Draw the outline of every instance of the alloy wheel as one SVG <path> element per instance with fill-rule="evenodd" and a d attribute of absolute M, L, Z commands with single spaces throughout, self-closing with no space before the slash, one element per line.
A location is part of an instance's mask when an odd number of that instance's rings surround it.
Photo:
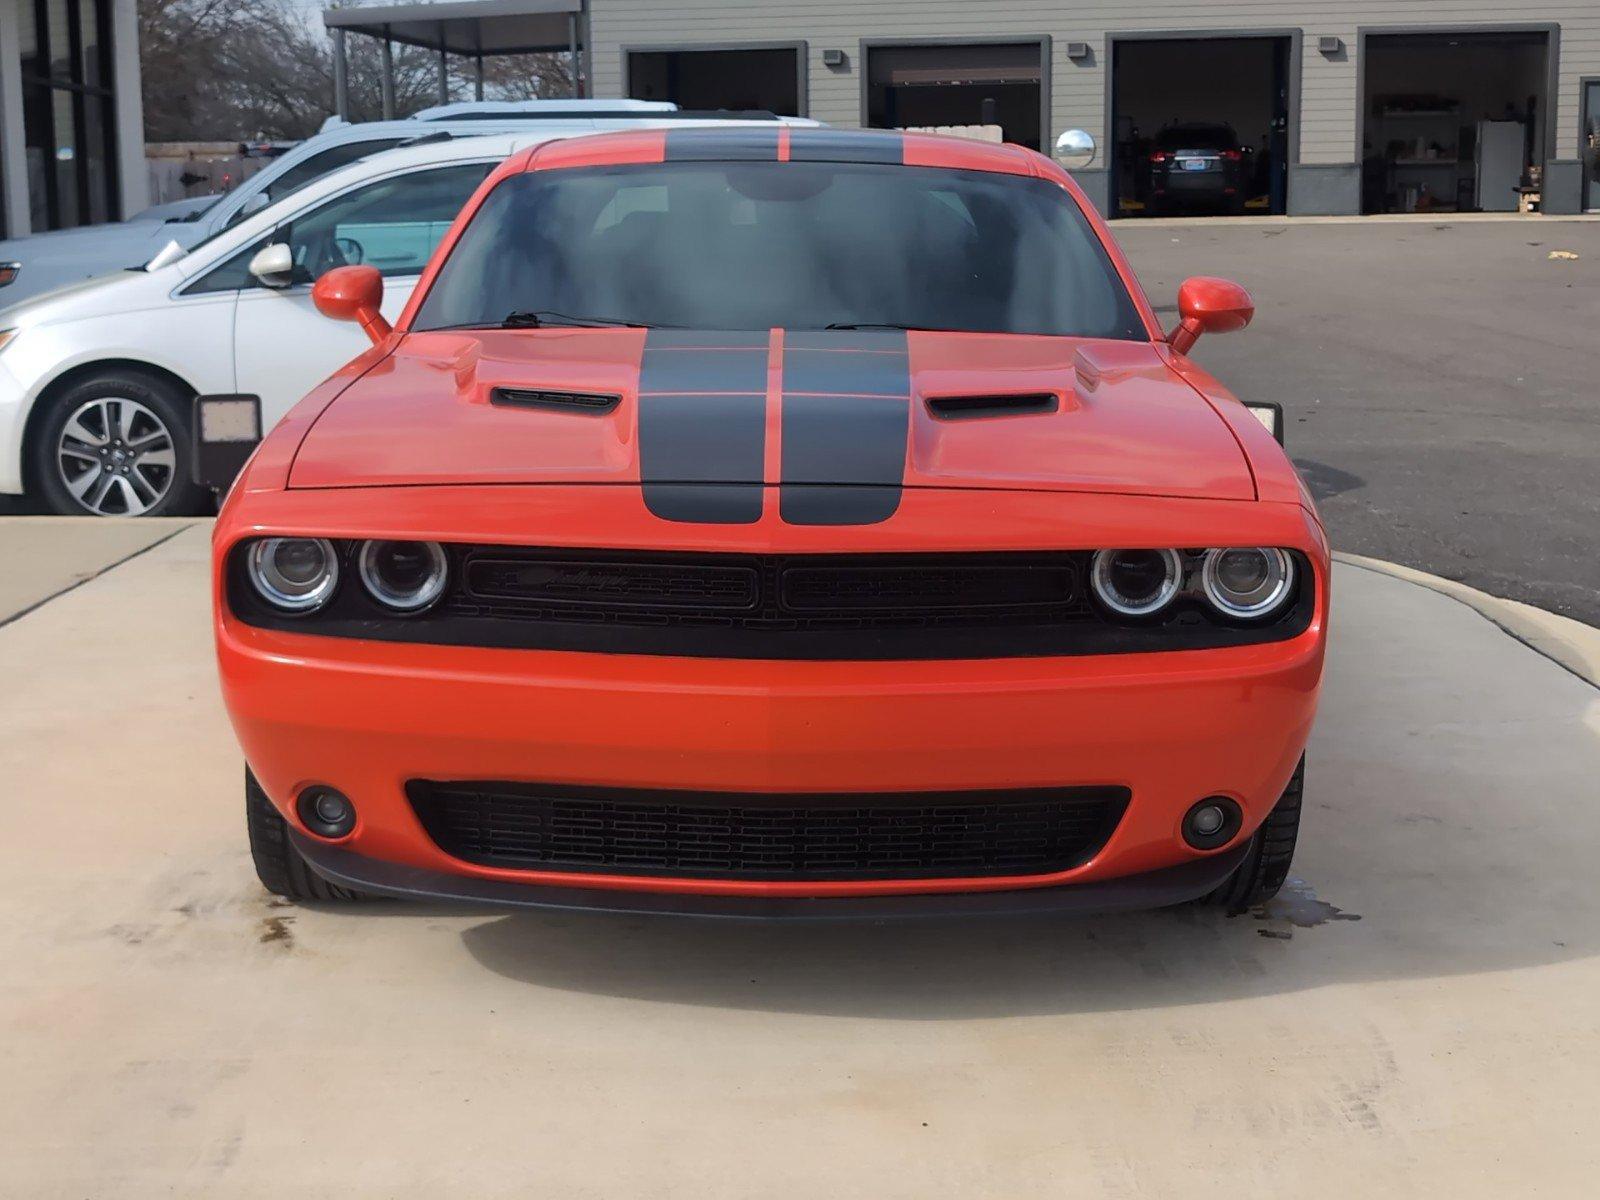
<path fill-rule="evenodd" d="M 165 422 L 149 407 L 133 399 L 109 396 L 88 400 L 74 410 L 63 427 L 57 446 L 57 469 L 67 490 L 86 511 L 103 516 L 139 516 L 159 504 L 173 483 L 176 467 L 174 437 Z"/>

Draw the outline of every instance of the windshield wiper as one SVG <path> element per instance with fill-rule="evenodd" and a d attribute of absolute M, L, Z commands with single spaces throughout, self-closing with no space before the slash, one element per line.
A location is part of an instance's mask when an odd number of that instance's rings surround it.
<path fill-rule="evenodd" d="M 933 327 L 892 322 L 833 322 L 822 327 L 827 331 L 880 330 L 944 332 L 949 331 Z"/>
<path fill-rule="evenodd" d="M 571 327 L 583 327 L 654 328 L 659 327 L 649 323 L 615 318 L 573 315 L 552 310 L 527 310 L 512 312 L 502 319 L 499 327 L 507 329 L 518 328 L 534 328 L 550 326 Z"/>
<path fill-rule="evenodd" d="M 549 310 L 513 311 L 500 321 L 480 320 L 420 328 L 416 332 L 446 332 L 459 331 L 564 327 L 569 328 L 679 328 L 675 326 L 662 326 L 641 322 L 601 317 L 576 316 Z"/>

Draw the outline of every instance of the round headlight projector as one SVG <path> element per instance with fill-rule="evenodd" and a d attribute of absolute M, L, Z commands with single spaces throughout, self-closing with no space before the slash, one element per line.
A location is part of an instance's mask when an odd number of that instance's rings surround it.
<path fill-rule="evenodd" d="M 379 603 L 398 612 L 417 613 L 434 604 L 444 592 L 448 575 L 447 559 L 441 546 L 433 542 L 401 541 L 368 541 L 362 545 L 358 559 L 359 575 L 366 590 Z"/>
<path fill-rule="evenodd" d="M 1275 613 L 1289 597 L 1294 581 L 1294 562 L 1282 549 L 1259 548 L 1210 549 L 1204 557 L 1201 575 L 1202 587 L 1209 602 L 1224 615 L 1241 620 L 1258 619 Z"/>
<path fill-rule="evenodd" d="M 248 574 L 255 589 L 268 603 L 287 613 L 307 613 L 323 607 L 332 597 L 337 588 L 339 576 L 338 560 L 333 545 L 325 539 L 291 538 L 267 538 L 252 544 L 247 559 Z"/>
<path fill-rule="evenodd" d="M 1153 615 L 1166 607 L 1177 594 L 1183 580 L 1183 565 L 1178 552 L 1172 549 L 1150 550 L 1100 550 L 1092 557 L 1091 584 L 1098 600 L 1112 611 L 1123 616 L 1138 617 Z"/>

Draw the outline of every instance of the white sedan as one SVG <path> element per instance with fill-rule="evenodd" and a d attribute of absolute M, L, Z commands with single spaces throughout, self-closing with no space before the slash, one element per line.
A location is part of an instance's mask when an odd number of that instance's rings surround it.
<path fill-rule="evenodd" d="M 369 345 L 359 327 L 322 318 L 312 305 L 311 284 L 325 269 L 362 262 L 378 267 L 385 279 L 384 314 L 397 318 L 439 239 L 490 169 L 517 149 L 552 138 L 548 133 L 459 138 L 385 151 L 322 178 L 169 261 L 68 287 L 0 312 L 0 493 L 36 493 L 56 512 L 113 516 L 176 515 L 204 510 L 212 495 L 191 480 L 190 411 L 195 394 L 238 393 L 260 396 L 263 428 L 272 426 L 303 394 Z M 718 119 L 677 120 L 672 125 L 745 123 Z"/>

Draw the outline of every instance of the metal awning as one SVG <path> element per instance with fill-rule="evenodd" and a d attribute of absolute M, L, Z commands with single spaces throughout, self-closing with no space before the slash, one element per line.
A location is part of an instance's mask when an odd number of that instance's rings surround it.
<path fill-rule="evenodd" d="M 327 29 L 361 33 L 399 43 L 468 56 L 517 54 L 568 50 L 577 16 L 582 13 L 582 0 L 459 0 L 447 3 L 419 3 L 327 9 L 322 16 Z"/>
<path fill-rule="evenodd" d="M 394 117 L 392 45 L 396 43 L 429 49 L 439 55 L 439 102 L 449 101 L 447 60 L 450 54 L 470 57 L 476 62 L 476 97 L 483 100 L 483 63 L 484 57 L 562 51 L 572 56 L 573 97 L 582 96 L 580 32 L 584 25 L 585 0 L 454 0 L 450 2 L 328 8 L 322 18 L 335 43 L 335 107 L 340 118 L 349 119 L 346 33 L 357 33 L 378 39 L 382 46 L 383 117 Z"/>

